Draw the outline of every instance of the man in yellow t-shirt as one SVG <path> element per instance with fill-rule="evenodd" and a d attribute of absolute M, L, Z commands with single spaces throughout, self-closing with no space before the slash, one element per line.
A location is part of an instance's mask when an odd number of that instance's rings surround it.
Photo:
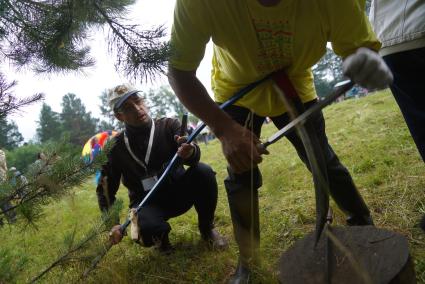
<path fill-rule="evenodd" d="M 327 42 L 331 42 L 335 52 L 344 58 L 343 70 L 353 81 L 369 89 L 385 88 L 392 80 L 391 72 L 375 51 L 381 46 L 373 33 L 364 12 L 365 0 L 320 1 L 284 0 L 176 0 L 171 42 L 173 54 L 169 64 L 169 81 L 178 97 L 188 109 L 206 123 L 222 143 L 223 152 L 229 164 L 228 170 L 229 174 L 225 181 L 236 241 L 240 250 L 239 264 L 230 283 L 243 283 L 248 281 L 250 276 L 250 263 L 256 259 L 256 250 L 259 245 L 258 189 L 261 185 L 261 175 L 256 165 L 261 162 L 262 150 L 257 149 L 262 123 L 267 115 L 279 129 L 288 123 L 289 119 L 281 100 L 272 87 L 272 81 L 266 81 L 224 112 L 214 102 L 196 76 L 196 71 L 203 57 L 207 42 L 211 39 L 214 45 L 212 84 L 216 102 L 222 103 L 243 87 L 277 70 L 284 69 L 307 109 L 317 102 L 311 68 L 325 54 Z M 331 194 L 335 201 L 349 216 L 348 223 L 358 225 L 373 224 L 368 209 L 356 188 L 348 171 L 340 162 L 327 141 L 323 116 L 320 112 L 312 122 L 326 160 Z M 292 132 L 286 136 L 294 146 L 303 162 L 308 162 L 302 142 L 296 133 Z"/>

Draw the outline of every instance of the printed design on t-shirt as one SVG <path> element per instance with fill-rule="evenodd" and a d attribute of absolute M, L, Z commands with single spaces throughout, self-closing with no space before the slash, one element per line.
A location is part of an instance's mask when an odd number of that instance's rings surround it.
<path fill-rule="evenodd" d="M 268 73 L 272 70 L 276 70 L 289 65 L 292 57 L 292 53 L 293 33 L 289 21 L 286 20 L 274 21 L 258 19 L 253 19 L 254 28 L 259 42 L 258 58 L 260 59 L 257 68 L 262 73 Z"/>

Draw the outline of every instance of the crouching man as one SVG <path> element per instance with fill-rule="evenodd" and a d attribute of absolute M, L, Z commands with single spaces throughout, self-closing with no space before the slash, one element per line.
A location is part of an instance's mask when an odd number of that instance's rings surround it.
<path fill-rule="evenodd" d="M 215 230 L 213 221 L 217 202 L 217 184 L 214 171 L 207 165 L 199 162 L 200 156 L 200 150 L 197 145 L 184 143 L 185 138 L 178 136 L 181 126 L 179 120 L 170 118 L 152 119 L 142 97 L 136 89 L 130 85 L 119 85 L 109 91 L 108 96 L 108 102 L 116 118 L 125 124 L 125 130 L 115 138 L 115 143 L 108 155 L 108 163 L 103 166 L 101 181 L 97 187 L 97 194 L 100 210 L 106 210 L 114 203 L 116 193 L 119 187 L 121 178 L 124 185 L 128 189 L 131 208 L 135 208 L 151 189 L 168 163 L 176 152 L 183 160 L 183 164 L 190 166 L 187 170 L 181 165 L 171 174 L 164 184 L 157 188 L 150 198 L 137 215 L 137 221 L 140 243 L 147 247 L 155 245 L 160 251 L 168 251 L 172 249 L 168 236 L 171 228 L 167 221 L 171 218 L 182 215 L 194 206 L 198 215 L 198 226 L 202 238 L 215 248 L 223 248 L 227 247 L 227 241 Z M 113 244 L 120 242 L 123 237 L 119 229 L 120 225 L 115 225 L 110 232 L 110 239 Z"/>

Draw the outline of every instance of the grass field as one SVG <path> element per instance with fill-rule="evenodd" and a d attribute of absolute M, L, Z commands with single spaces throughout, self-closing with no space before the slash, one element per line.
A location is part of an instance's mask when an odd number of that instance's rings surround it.
<path fill-rule="evenodd" d="M 342 161 L 349 169 L 362 195 L 370 207 L 376 226 L 401 233 L 408 239 L 416 270 L 418 283 L 425 283 L 425 234 L 417 226 L 421 214 L 425 213 L 425 167 L 417 152 L 396 104 L 389 92 L 385 91 L 359 99 L 345 101 L 328 107 L 325 112 L 328 136 L 331 144 Z M 216 170 L 219 187 L 219 202 L 216 214 L 216 224 L 219 230 L 230 239 L 230 249 L 222 252 L 211 252 L 199 239 L 195 212 L 192 208 L 187 214 L 171 220 L 172 230 L 170 238 L 177 251 L 166 257 L 149 248 L 144 248 L 131 242 L 128 237 L 112 249 L 87 281 L 95 283 L 225 283 L 235 266 L 237 259 L 237 249 L 233 237 L 230 216 L 223 181 L 226 174 L 225 163 L 219 143 L 216 139 L 206 146 L 202 145 L 202 161 L 208 163 Z M 265 158 L 261 166 L 264 184 L 260 192 L 261 244 L 262 264 L 256 272 L 255 283 L 276 283 L 276 264 L 280 255 L 297 240 L 313 230 L 315 208 L 311 177 L 291 146 L 285 139 L 269 148 L 271 154 Z M 64 245 L 64 238 L 67 233 L 76 229 L 77 235 L 91 227 L 99 214 L 93 180 L 89 181 L 62 200 L 45 208 L 43 220 L 37 224 L 39 230 L 5 226 L 0 230 L 1 248 L 12 248 L 17 255 L 27 254 L 30 260 L 18 278 L 18 282 L 26 282 L 56 259 Z M 72 272 L 56 269 L 40 281 L 48 283 L 67 282 Z M 345 225 L 345 218 L 332 202 L 335 214 L 334 225 Z M 266 138 L 276 130 L 270 123 L 264 127 L 262 137 Z M 122 187 L 118 195 L 127 203 L 126 189 Z"/>

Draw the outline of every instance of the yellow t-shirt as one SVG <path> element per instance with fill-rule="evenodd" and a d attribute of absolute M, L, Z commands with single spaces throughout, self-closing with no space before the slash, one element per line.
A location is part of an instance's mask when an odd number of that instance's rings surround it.
<path fill-rule="evenodd" d="M 240 89 L 272 72 L 284 68 L 303 102 L 311 101 L 316 98 L 311 67 L 325 54 L 327 42 L 331 42 L 335 53 L 344 58 L 362 46 L 377 50 L 381 47 L 373 32 L 364 11 L 365 0 L 281 0 L 277 6 L 264 7 L 255 0 L 176 0 L 171 40 L 173 55 L 170 60 L 170 65 L 179 70 L 190 71 L 196 70 L 203 57 L 207 42 L 212 39 L 214 46 L 214 53 L 212 61 L 212 88 L 217 102 L 224 102 Z M 266 81 L 235 104 L 247 108 L 262 116 L 275 116 L 286 112 L 283 104 L 273 89 L 271 81 Z"/>

